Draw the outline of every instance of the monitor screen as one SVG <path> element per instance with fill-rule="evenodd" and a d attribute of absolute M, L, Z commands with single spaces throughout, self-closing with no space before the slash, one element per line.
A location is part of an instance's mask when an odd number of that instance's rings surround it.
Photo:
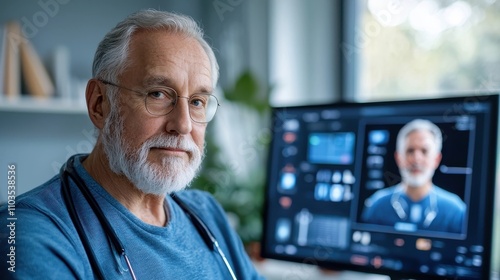
<path fill-rule="evenodd" d="M 396 278 L 435 279 L 488 279 L 491 268 L 495 178 L 497 149 L 498 95 L 475 95 L 471 96 L 421 100 L 363 103 L 345 103 L 273 108 L 272 121 L 272 140 L 270 146 L 265 200 L 262 251 L 264 257 L 318 265 L 335 269 L 352 270 L 383 274 Z"/>

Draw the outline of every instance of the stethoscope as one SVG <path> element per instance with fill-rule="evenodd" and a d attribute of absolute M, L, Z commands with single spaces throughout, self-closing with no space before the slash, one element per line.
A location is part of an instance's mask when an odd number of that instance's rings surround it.
<path fill-rule="evenodd" d="M 96 200 L 91 194 L 82 178 L 79 176 L 74 168 L 74 159 L 77 155 L 71 157 L 62 167 L 60 173 L 62 184 L 62 191 L 63 197 L 68 208 L 69 214 L 80 238 L 90 262 L 92 269 L 99 279 L 105 279 L 104 272 L 98 261 L 95 253 L 91 246 L 87 235 L 86 235 L 79 217 L 76 210 L 70 191 L 69 178 L 71 178 L 79 189 L 92 209 L 99 221 L 107 237 L 111 242 L 114 248 L 125 262 L 133 280 L 137 279 L 125 249 L 116 232 L 104 215 Z M 196 228 L 202 238 L 210 249 L 216 251 L 223 261 L 228 271 L 233 279 L 237 279 L 232 268 L 220 247 L 215 237 L 204 222 L 175 194 L 171 194 L 172 199 L 177 203 L 190 219 Z"/>
<path fill-rule="evenodd" d="M 408 216 L 405 209 L 408 209 L 408 205 L 406 201 L 400 197 L 403 190 L 402 186 L 399 186 L 394 192 L 391 197 L 391 204 L 398 217 L 402 220 L 407 220 Z M 426 208 L 424 213 L 425 217 L 423 223 L 423 227 L 428 228 L 437 215 L 438 210 L 437 205 L 437 201 L 436 194 L 431 189 L 429 200 L 430 198 L 430 205 Z"/>

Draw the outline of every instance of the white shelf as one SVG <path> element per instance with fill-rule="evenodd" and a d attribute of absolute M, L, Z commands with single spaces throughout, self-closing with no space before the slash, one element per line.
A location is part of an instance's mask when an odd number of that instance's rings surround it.
<path fill-rule="evenodd" d="M 6 98 L 0 98 L 0 112 L 13 112 L 36 113 L 44 113 L 67 114 L 87 114 L 87 109 L 84 101 L 70 100 L 66 99 L 48 98 L 21 97 L 12 99 Z"/>

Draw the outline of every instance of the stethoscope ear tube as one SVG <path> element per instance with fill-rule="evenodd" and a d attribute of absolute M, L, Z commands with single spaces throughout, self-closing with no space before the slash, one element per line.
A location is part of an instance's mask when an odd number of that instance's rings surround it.
<path fill-rule="evenodd" d="M 179 205 L 191 220 L 194 225 L 195 226 L 210 250 L 216 251 L 222 259 L 231 276 L 233 280 L 237 279 L 232 268 L 220 247 L 216 239 L 213 234 L 200 218 L 196 215 L 189 208 L 179 197 L 173 193 L 170 195 L 174 201 Z"/>
<path fill-rule="evenodd" d="M 69 210 L 70 216 L 81 239 L 94 271 L 96 271 L 100 279 L 105 279 L 104 274 L 91 247 L 89 240 L 84 232 L 82 224 L 78 217 L 70 192 L 69 177 L 73 180 L 93 210 L 105 232 L 117 252 L 120 252 L 121 256 L 124 258 L 132 278 L 132 279 L 136 280 L 135 274 L 133 270 L 123 245 L 114 230 L 109 223 L 94 197 L 90 194 L 83 181 L 76 173 L 73 166 L 74 157 L 73 155 L 62 168 L 60 174 L 62 182 L 62 189 L 65 200 Z"/>
<path fill-rule="evenodd" d="M 391 205 L 393 209 L 401 220 L 407 220 L 408 216 L 405 210 L 408 206 L 406 202 L 401 198 L 402 190 L 395 190 L 391 197 Z M 425 212 L 425 218 L 423 222 L 423 226 L 427 228 L 433 222 L 437 215 L 438 210 L 437 207 L 437 203 L 436 194 L 431 189 L 430 196 L 430 204 L 428 208 Z M 403 208 L 403 202 L 406 205 Z"/>
<path fill-rule="evenodd" d="M 105 279 L 104 275 L 98 262 L 94 252 L 91 247 L 90 242 L 87 236 L 84 232 L 81 222 L 78 218 L 73 200 L 70 193 L 68 180 L 69 176 L 66 173 L 66 167 L 68 163 L 66 163 L 61 169 L 60 174 L 62 185 L 61 191 L 71 219 L 82 242 L 84 248 L 89 260 L 92 270 L 96 274 L 97 279 Z"/>
<path fill-rule="evenodd" d="M 200 219 L 195 215 L 193 215 L 186 204 L 178 197 L 174 194 L 171 194 L 172 199 L 177 203 L 186 214 L 192 222 L 196 228 L 198 232 L 203 233 L 199 235 L 201 235 L 205 243 L 206 243 L 210 250 L 214 250 L 216 249 L 214 243 L 215 241 L 216 243 L 215 237 L 213 237 L 213 235 Z"/>
<path fill-rule="evenodd" d="M 116 251 L 119 252 L 125 261 L 132 279 L 137 280 L 124 247 L 115 231 L 105 216 L 95 199 L 87 188 L 85 183 L 76 172 L 73 166 L 75 156 L 72 156 L 63 166 L 60 171 L 61 184 L 62 190 L 62 195 L 68 210 L 71 219 L 79 236 L 89 260 L 92 269 L 95 275 L 99 279 L 106 279 L 88 238 L 84 231 L 83 226 L 78 216 L 70 190 L 69 178 L 71 178 L 82 194 L 94 212 L 102 227 L 106 235 L 113 245 Z M 217 252 L 222 259 L 233 280 L 237 279 L 232 268 L 220 247 L 216 239 L 204 222 L 175 194 L 171 194 L 172 199 L 178 204 L 190 219 L 206 244 L 210 250 Z"/>

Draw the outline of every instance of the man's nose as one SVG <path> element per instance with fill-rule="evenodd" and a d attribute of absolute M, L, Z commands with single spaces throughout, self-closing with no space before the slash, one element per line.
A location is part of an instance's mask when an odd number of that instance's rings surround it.
<path fill-rule="evenodd" d="M 189 98 L 185 97 L 179 96 L 176 103 L 174 108 L 171 113 L 167 115 L 169 119 L 166 125 L 167 132 L 175 134 L 184 135 L 189 134 L 192 130 L 192 120 L 190 116 L 189 107 Z"/>

